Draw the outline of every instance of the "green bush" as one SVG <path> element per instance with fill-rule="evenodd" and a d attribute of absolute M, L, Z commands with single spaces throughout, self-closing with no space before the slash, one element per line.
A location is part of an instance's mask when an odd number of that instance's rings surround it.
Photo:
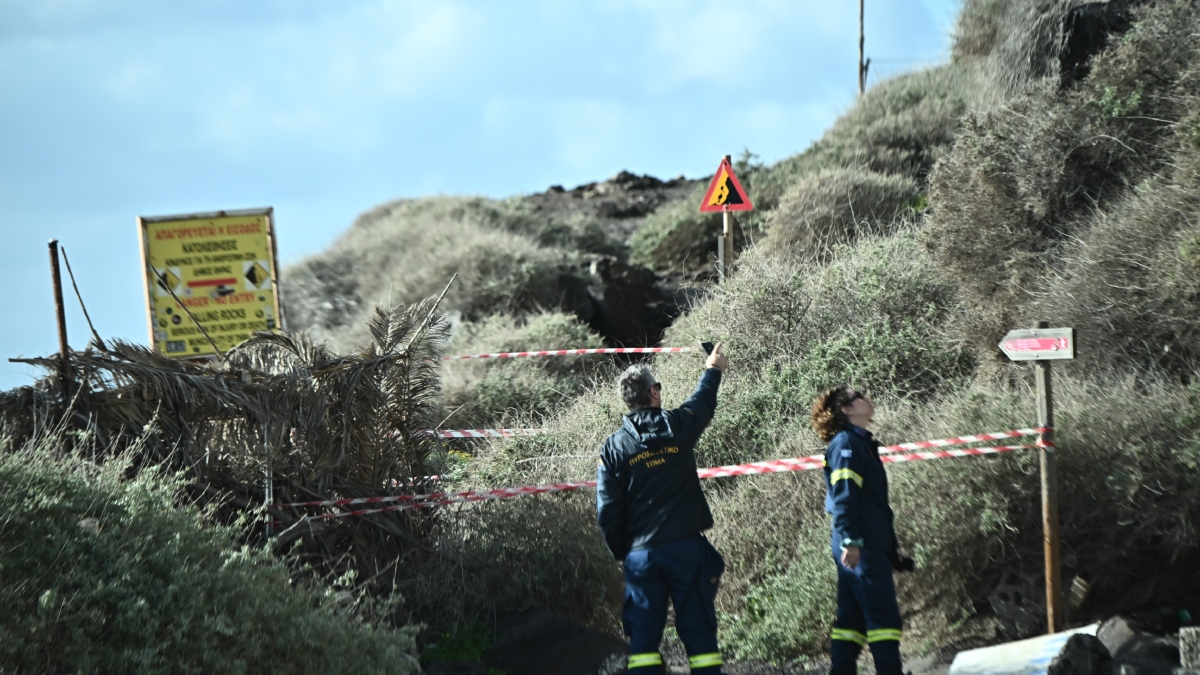
<path fill-rule="evenodd" d="M 521 313 L 559 306 L 559 272 L 572 255 L 565 249 L 540 245 L 539 239 L 553 241 L 558 237 L 516 205 L 477 198 L 440 197 L 392 203 L 364 216 L 326 252 L 291 266 L 283 273 L 282 289 L 291 329 L 308 331 L 317 341 L 328 340 L 332 349 L 344 352 L 369 341 L 364 326 L 375 304 L 409 304 L 439 294 L 454 274 L 458 275 L 440 308 L 447 311 L 458 310 L 470 321 L 498 312 Z"/>
<path fill-rule="evenodd" d="M 354 594 L 294 585 L 286 566 L 266 552 L 239 545 L 242 528 L 211 523 L 195 508 L 174 504 L 183 481 L 147 469 L 128 480 L 129 465 L 113 460 L 100 467 L 79 456 L 57 459 L 51 450 L 63 441 L 53 437 L 20 449 L 5 441 L 0 452 L 0 559 L 0 669 L 9 672 L 208 673 L 415 673 L 417 669 L 413 632 L 374 627 L 359 620 L 346 604 Z"/>
<path fill-rule="evenodd" d="M 480 428 L 517 420 L 537 420 L 552 413 L 581 392 L 612 358 L 602 356 L 572 356 L 568 357 L 446 361 L 443 370 L 443 401 L 448 415 L 447 422 L 456 427 Z M 458 328 L 450 349 L 452 354 L 471 354 L 575 348 L 598 348 L 604 346 L 601 338 L 573 316 L 543 312 L 521 321 L 505 315 L 491 316 L 477 323 L 465 323 Z"/>
<path fill-rule="evenodd" d="M 686 198 L 663 205 L 648 216 L 630 240 L 631 262 L 655 269 L 697 269 L 705 266 L 715 258 L 716 240 L 723 230 L 721 213 L 700 213 L 699 207 L 708 185 L 701 185 Z"/>
<path fill-rule="evenodd" d="M 1200 52 L 1192 40 L 1185 49 L 1175 49 L 1172 36 L 1200 31 L 1200 13 L 1191 2 L 1157 3 L 1144 11 L 1132 29 L 1093 60 L 1090 77 L 1074 89 L 1062 92 L 1055 77 L 1030 86 L 1000 109 L 967 116 L 951 151 L 938 163 L 931 181 L 930 200 L 932 210 L 921 236 L 937 265 L 960 285 L 973 315 L 976 354 L 990 368 L 997 366 L 995 344 L 1009 328 L 1031 321 L 1031 311 L 1055 306 L 1037 302 L 1062 267 L 1055 262 L 1065 253 L 1089 249 L 1117 254 L 1115 241 L 1105 249 L 1104 239 L 1115 236 L 1112 225 L 1115 211 L 1132 212 L 1160 203 L 1159 216 L 1178 223 L 1164 211 L 1179 205 L 1168 186 L 1160 197 L 1129 194 L 1136 185 L 1156 192 L 1156 185 L 1169 185 L 1178 164 L 1178 126 L 1194 108 L 1198 93 Z M 1154 237 L 1142 237 L 1132 228 L 1123 231 L 1125 251 L 1119 258 L 1136 267 L 1156 258 Z M 1075 286 L 1098 298 L 1124 294 L 1119 287 L 1105 287 L 1105 264 L 1073 265 L 1073 274 L 1087 268 L 1099 275 L 1094 279 L 1078 278 Z M 1077 308 L 1087 314 L 1107 305 L 1107 299 Z M 1104 328 L 1090 338 L 1108 342 L 1114 333 Z M 1127 115 L 1136 102 L 1137 114 Z"/>
<path fill-rule="evenodd" d="M 917 181 L 903 176 L 878 174 L 867 170 L 839 168 L 825 169 L 799 178 L 783 196 L 779 204 L 767 217 L 768 237 L 763 245 L 767 252 L 805 260 L 820 260 L 828 257 L 833 247 L 851 242 L 864 233 L 885 233 L 898 226 L 903 216 L 911 212 L 919 197 Z"/>
<path fill-rule="evenodd" d="M 945 65 L 900 75 L 875 84 L 808 149 L 755 175 L 753 198 L 767 208 L 772 208 L 797 181 L 823 170 L 862 169 L 881 174 L 901 176 L 924 183 L 926 175 L 940 156 L 951 144 L 960 119 L 978 98 L 981 82 L 976 67 L 969 65 Z"/>

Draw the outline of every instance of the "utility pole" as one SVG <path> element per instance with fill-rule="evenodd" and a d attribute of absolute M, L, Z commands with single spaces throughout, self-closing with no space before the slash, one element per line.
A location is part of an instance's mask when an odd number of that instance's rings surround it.
<path fill-rule="evenodd" d="M 865 34 L 865 0 L 859 0 L 860 18 L 859 52 L 858 75 L 860 97 L 865 91 L 865 87 L 868 63 L 864 60 Z"/>

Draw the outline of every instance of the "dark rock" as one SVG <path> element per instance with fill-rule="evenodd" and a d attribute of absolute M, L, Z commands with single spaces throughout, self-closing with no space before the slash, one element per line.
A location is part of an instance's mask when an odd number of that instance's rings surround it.
<path fill-rule="evenodd" d="M 614 675 L 624 673 L 628 654 L 628 645 L 618 638 L 588 629 L 564 617 L 545 610 L 527 612 L 498 617 L 497 643 L 484 654 L 484 662 L 489 668 L 506 669 L 512 675 Z"/>
<path fill-rule="evenodd" d="M 1046 675 L 1109 675 L 1113 672 L 1111 655 L 1100 640 L 1095 636 L 1084 634 L 1075 634 L 1069 638 L 1062 651 L 1052 662 Z"/>
<path fill-rule="evenodd" d="M 1179 664 L 1180 653 L 1177 638 L 1155 635 L 1147 631 L 1147 627 L 1157 627 L 1157 622 L 1152 618 L 1156 615 L 1150 615 L 1151 621 L 1143 622 L 1134 617 L 1116 616 L 1104 622 L 1097 631 L 1097 637 L 1118 662 L 1138 667 L 1149 672 L 1155 668 L 1171 668 Z"/>
<path fill-rule="evenodd" d="M 590 266 L 590 273 L 600 290 L 595 295 L 599 301 L 593 327 L 613 343 L 622 346 L 649 346 L 659 343 L 666 329 L 683 309 L 659 287 L 657 277 L 653 271 L 644 267 L 624 263 L 614 258 L 606 257 L 595 260 Z"/>
<path fill-rule="evenodd" d="M 481 664 L 476 662 L 460 661 L 452 662 L 440 662 L 432 663 L 424 667 L 424 671 L 425 675 L 487 675 L 487 668 Z"/>
<path fill-rule="evenodd" d="M 1139 663 L 1149 665 L 1175 666 L 1180 664 L 1180 652 L 1177 638 L 1144 635 L 1136 637 L 1125 645 L 1119 654 L 1114 654 L 1121 662 Z"/>
<path fill-rule="evenodd" d="M 548 188 L 548 192 L 555 193 L 561 193 L 565 192 L 565 191 L 562 185 L 556 185 L 552 185 Z"/>
<path fill-rule="evenodd" d="M 1126 32 L 1132 24 L 1132 9 L 1141 0 L 1112 0 L 1108 2 L 1094 2 L 1077 6 L 1068 11 L 1063 21 L 1063 42 L 1060 54 L 1060 75 L 1063 86 L 1085 79 L 1090 72 L 1090 59 L 1108 45 L 1109 35 Z"/>
<path fill-rule="evenodd" d="M 627 190 L 644 190 L 660 188 L 664 185 L 663 181 L 648 175 L 639 176 L 627 171 L 622 171 L 608 181 L 608 182 L 616 184 Z"/>
<path fill-rule="evenodd" d="M 1103 622 L 1097 630 L 1096 636 L 1104 645 L 1110 654 L 1116 655 L 1120 653 L 1122 649 L 1139 635 L 1144 635 L 1143 631 L 1136 627 L 1128 617 L 1122 616 L 1115 616 Z"/>
<path fill-rule="evenodd" d="M 1041 588 L 1031 580 L 1011 571 L 1002 580 L 988 597 L 989 602 L 998 619 L 1001 632 L 1009 638 L 1017 639 L 1033 635 L 1040 631 L 1045 622 L 1045 607 Z"/>

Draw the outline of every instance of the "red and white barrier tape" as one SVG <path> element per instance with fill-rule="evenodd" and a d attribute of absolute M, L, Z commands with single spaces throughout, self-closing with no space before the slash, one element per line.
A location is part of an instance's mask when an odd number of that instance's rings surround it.
<path fill-rule="evenodd" d="M 496 359 L 553 356 L 583 355 L 598 354 L 633 354 L 656 353 L 687 353 L 693 351 L 691 347 L 658 347 L 654 348 L 603 348 L 552 350 L 511 352 L 441 357 L 441 360 L 486 359 Z"/>
<path fill-rule="evenodd" d="M 545 433 L 543 429 L 532 429 L 519 428 L 515 429 L 473 429 L 451 430 L 426 430 L 421 433 L 435 435 L 441 438 L 476 438 L 525 436 Z"/>
<path fill-rule="evenodd" d="M 995 432 L 945 439 L 932 440 L 913 443 L 906 443 L 889 446 L 880 447 L 881 452 L 889 453 L 930 448 L 951 446 L 1009 438 L 1037 435 L 1049 431 L 1051 429 L 1039 427 L 1037 428 L 1021 429 L 999 432 Z"/>
<path fill-rule="evenodd" d="M 509 498 L 526 495 L 568 491 L 597 486 L 595 481 L 580 481 L 545 485 L 449 493 L 435 493 L 423 495 L 404 495 L 306 502 L 280 505 L 278 507 L 312 507 L 404 502 L 395 506 L 373 509 L 365 509 L 311 516 L 307 520 L 320 520 L 372 514 L 471 502 Z M 808 470 L 823 468 L 823 456 L 817 456 L 767 461 L 702 469 L 697 472 L 701 479 Z M 1037 447 L 1028 445 L 1013 445 L 883 455 L 880 459 L 885 463 L 895 463 L 1002 453 Z M 959 437 L 958 444 L 976 442 L 962 439 L 975 437 Z M 1002 432 L 1017 435 L 1029 435 L 1013 432 Z"/>

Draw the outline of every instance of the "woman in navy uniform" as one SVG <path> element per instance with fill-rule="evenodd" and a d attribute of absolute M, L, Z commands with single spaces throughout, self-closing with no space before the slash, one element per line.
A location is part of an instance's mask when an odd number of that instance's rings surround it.
<path fill-rule="evenodd" d="M 878 675 L 902 675 L 899 645 L 902 627 L 892 570 L 912 570 L 912 560 L 900 556 L 893 526 L 894 517 L 888 501 L 887 477 L 878 452 L 879 444 L 868 430 L 874 411 L 873 403 L 861 392 L 844 385 L 824 391 L 813 404 L 812 424 L 827 446 L 824 471 L 827 489 L 826 509 L 832 516 L 832 550 L 838 574 L 837 611 L 831 638 L 831 675 L 856 675 L 859 654 L 865 645 L 870 648 Z"/>

